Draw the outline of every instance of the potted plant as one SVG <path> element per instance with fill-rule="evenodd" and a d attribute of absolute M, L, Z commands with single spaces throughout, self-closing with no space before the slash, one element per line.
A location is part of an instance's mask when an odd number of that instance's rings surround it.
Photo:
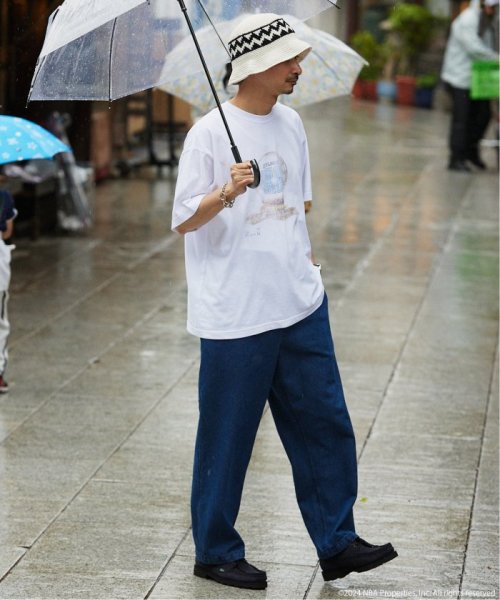
<path fill-rule="evenodd" d="M 397 67 L 396 84 L 397 88 L 396 101 L 401 104 L 414 104 L 416 84 L 416 72 L 419 56 L 429 45 L 434 32 L 435 18 L 426 7 L 416 4 L 402 2 L 396 4 L 390 12 L 385 25 L 387 29 L 397 57 Z"/>
<path fill-rule="evenodd" d="M 439 80 L 438 76 L 434 74 L 427 74 L 425 75 L 421 75 L 416 78 L 415 105 L 422 108 L 432 108 L 433 98 L 435 88 Z"/>
<path fill-rule="evenodd" d="M 370 64 L 364 66 L 360 72 L 359 76 L 353 91 L 355 97 L 373 100 L 377 99 L 376 85 L 382 70 L 382 46 L 371 32 L 363 30 L 357 32 L 352 36 L 350 46 Z"/>

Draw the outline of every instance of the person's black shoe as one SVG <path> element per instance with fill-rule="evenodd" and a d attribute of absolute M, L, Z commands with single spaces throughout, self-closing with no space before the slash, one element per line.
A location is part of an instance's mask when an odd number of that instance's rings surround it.
<path fill-rule="evenodd" d="M 379 546 L 370 544 L 362 539 L 358 537 L 346 549 L 330 558 L 320 560 L 323 578 L 326 581 L 342 578 L 352 572 L 364 572 L 375 568 L 397 557 L 398 555 L 391 543 Z"/>
<path fill-rule="evenodd" d="M 467 161 L 474 165 L 476 167 L 484 171 L 487 167 L 486 163 L 482 160 L 478 154 L 470 154 L 468 155 L 467 156 Z"/>
<path fill-rule="evenodd" d="M 471 172 L 471 168 L 468 166 L 464 160 L 456 159 L 455 160 L 451 160 L 448 166 L 448 169 L 453 171 L 462 172 Z"/>
<path fill-rule="evenodd" d="M 199 577 L 213 580 L 221 584 L 240 588 L 253 589 L 265 589 L 267 586 L 267 579 L 266 572 L 258 569 L 250 564 L 244 558 L 236 561 L 224 564 L 210 565 L 196 562 L 194 568 L 194 575 Z"/>

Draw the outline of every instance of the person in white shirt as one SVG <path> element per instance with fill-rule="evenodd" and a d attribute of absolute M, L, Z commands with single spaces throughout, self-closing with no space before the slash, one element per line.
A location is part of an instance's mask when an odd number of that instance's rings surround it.
<path fill-rule="evenodd" d="M 487 40 L 488 36 L 492 38 L 491 27 L 486 27 L 480 36 L 480 22 L 482 16 L 491 22 L 499 0 L 472 0 L 469 6 L 456 17 L 452 24 L 445 52 L 441 76 L 452 98 L 452 113 L 449 138 L 450 157 L 448 166 L 450 170 L 466 172 L 470 171 L 469 162 L 480 169 L 485 169 L 486 165 L 480 157 L 479 144 L 485 133 L 491 117 L 490 100 L 471 99 L 470 92 L 473 60 L 498 60 L 498 53 L 493 50 L 494 40 Z"/>
<path fill-rule="evenodd" d="M 355 440 L 333 348 L 326 297 L 319 269 L 312 262 L 304 206 L 312 197 L 308 147 L 304 129 L 298 113 L 276 101 L 281 94 L 292 94 L 302 71 L 301 62 L 312 48 L 298 38 L 288 23 L 277 15 L 267 13 L 248 16 L 236 28 L 229 43 L 232 62 L 231 84 L 238 84 L 238 94 L 223 105 L 227 121 L 244 156 L 257 158 L 261 175 L 261 185 L 252 189 L 254 174 L 250 162 L 234 163 L 220 114 L 215 110 L 198 121 L 189 132 L 181 155 L 171 228 L 185 235 L 185 254 L 188 289 L 188 331 L 201 338 L 201 360 L 199 380 L 199 419 L 194 462 L 191 506 L 196 558 L 193 574 L 235 587 L 262 589 L 267 585 L 267 574 L 246 562 L 244 542 L 235 528 L 246 473 L 259 423 L 267 400 L 292 467 L 297 499 L 306 526 L 317 551 L 325 581 L 342 577 L 353 571 L 367 571 L 398 556 L 391 544 L 375 546 L 357 537 L 352 511 L 357 492 L 357 472 Z"/>

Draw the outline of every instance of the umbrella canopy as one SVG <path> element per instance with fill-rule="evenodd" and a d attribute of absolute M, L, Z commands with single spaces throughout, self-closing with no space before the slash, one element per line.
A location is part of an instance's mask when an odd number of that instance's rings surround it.
<path fill-rule="evenodd" d="M 355 81 L 361 69 L 367 62 L 351 48 L 335 37 L 321 30 L 310 27 L 293 16 L 283 15 L 284 19 L 293 27 L 299 38 L 311 45 L 313 49 L 303 61 L 303 73 L 300 78 L 299 84 L 291 95 L 284 95 L 279 99 L 282 103 L 295 107 L 303 106 L 339 96 L 350 94 Z M 186 48 L 190 40 L 186 39 L 182 42 L 168 55 L 160 78 L 163 82 L 159 88 L 183 99 L 202 111 L 206 112 L 215 106 L 215 101 L 207 80 L 191 63 L 194 58 Z M 197 32 L 197 37 L 212 75 L 219 98 L 226 100 L 234 94 L 236 87 L 230 86 L 226 91 L 222 83 L 225 73 L 225 66 L 228 61 L 228 53 L 219 41 L 214 40 L 212 29 L 209 25 Z M 240 18 L 218 25 L 219 33 L 223 40 L 229 40 L 230 34 Z"/>
<path fill-rule="evenodd" d="M 32 159 L 38 159 L 51 158 L 55 155 L 62 152 L 71 152 L 70 148 L 47 130 L 32 122 L 19 117 L 0 115 L 0 164 L 4 164 Z"/>
<path fill-rule="evenodd" d="M 108 0 L 66 0 L 51 17 L 43 46 L 34 74 L 29 100 L 111 100 L 160 85 L 164 64 L 169 53 L 191 33 L 184 19 L 183 5 L 195 31 L 212 23 L 215 27 L 245 13 L 270 12 L 280 14 L 291 14 L 303 21 L 335 5 L 335 0 L 124 0 L 115 3 Z M 202 71 L 201 63 L 196 57 L 194 44 L 190 41 L 183 49 L 192 57 L 190 64 L 193 70 Z M 223 44 L 212 29 L 213 43 Z"/>

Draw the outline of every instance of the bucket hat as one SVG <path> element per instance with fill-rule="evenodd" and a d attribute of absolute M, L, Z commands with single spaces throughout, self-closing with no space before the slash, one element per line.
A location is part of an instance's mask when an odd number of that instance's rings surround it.
<path fill-rule="evenodd" d="M 236 84 L 244 80 L 250 75 L 260 73 L 284 61 L 297 57 L 301 62 L 311 50 L 311 46 L 298 38 L 293 29 L 285 19 L 273 13 L 261 13 L 246 17 L 239 23 L 231 33 L 228 46 L 231 58 L 232 73 L 228 84 Z"/>

